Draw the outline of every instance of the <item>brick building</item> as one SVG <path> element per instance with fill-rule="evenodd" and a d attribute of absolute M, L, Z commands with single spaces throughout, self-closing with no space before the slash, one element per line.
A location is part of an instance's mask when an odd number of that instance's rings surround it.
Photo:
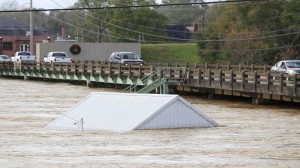
<path fill-rule="evenodd" d="M 7 19 L 1 19 L 0 17 L 0 54 L 4 54 L 10 56 L 11 56 L 17 51 L 29 51 L 30 41 L 30 27 L 24 23 L 15 20 Z M 34 44 L 33 54 L 35 54 L 35 49 L 36 43 L 39 43 L 48 42 L 48 35 L 44 32 L 43 31 L 34 29 L 33 32 L 34 36 L 33 37 L 33 46 Z"/>

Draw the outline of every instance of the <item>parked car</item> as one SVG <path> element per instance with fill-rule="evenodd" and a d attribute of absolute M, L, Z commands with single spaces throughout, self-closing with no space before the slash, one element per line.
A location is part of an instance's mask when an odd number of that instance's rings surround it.
<path fill-rule="evenodd" d="M 138 65 L 142 65 L 144 62 L 136 53 L 132 52 L 113 52 L 110 57 L 109 59 L 109 63 L 124 64 L 124 65 L 133 64 Z"/>
<path fill-rule="evenodd" d="M 300 74 L 300 60 L 282 60 L 284 61 L 280 61 L 274 65 L 271 69 L 271 71 L 277 72 L 281 72 L 286 73 L 291 75 L 296 74 Z"/>
<path fill-rule="evenodd" d="M 29 62 L 34 62 L 36 58 L 34 54 L 33 56 L 32 53 L 27 51 L 19 51 L 15 52 L 14 56 L 11 58 L 13 62 L 26 62 L 24 61 Z"/>
<path fill-rule="evenodd" d="M 6 62 L 4 63 L 12 62 L 11 58 L 9 56 L 5 55 L 0 55 L 0 62 Z"/>
<path fill-rule="evenodd" d="M 72 61 L 73 60 L 69 57 L 68 56 L 65 52 L 50 52 L 47 54 L 48 55 L 44 57 L 44 62 L 49 63 L 71 63 Z"/>

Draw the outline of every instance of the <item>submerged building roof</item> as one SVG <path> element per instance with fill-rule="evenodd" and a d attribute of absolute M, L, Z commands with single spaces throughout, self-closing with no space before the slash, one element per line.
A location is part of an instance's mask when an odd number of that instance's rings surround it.
<path fill-rule="evenodd" d="M 65 129 L 76 130 L 80 129 L 89 130 L 98 130 L 118 132 L 123 132 L 140 129 L 153 129 L 176 128 L 203 127 L 211 127 L 218 126 L 218 124 L 178 95 L 148 94 L 117 93 L 107 92 L 95 92 L 92 93 L 76 105 L 65 114 L 61 116 L 47 126 L 48 128 L 55 129 Z"/>

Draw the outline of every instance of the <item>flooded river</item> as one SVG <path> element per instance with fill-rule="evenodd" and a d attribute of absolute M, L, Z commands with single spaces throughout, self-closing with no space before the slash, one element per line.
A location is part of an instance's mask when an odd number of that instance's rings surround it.
<path fill-rule="evenodd" d="M 208 100 L 193 96 L 184 97 L 207 115 L 219 123 L 221 127 L 213 128 L 191 129 L 151 130 L 125 132 L 127 133 L 95 132 L 68 131 L 60 130 L 48 130 L 46 126 L 92 92 L 99 91 L 117 91 L 112 89 L 94 88 L 63 83 L 54 83 L 38 81 L 29 81 L 0 78 L 0 168 L 9 168 L 21 167 L 27 168 L 52 167 L 93 167 L 169 167 L 229 167 L 272 168 L 276 167 L 289 168 L 300 168 L 300 109 L 292 105 L 252 105 L 248 102 L 240 102 L 229 100 Z"/>

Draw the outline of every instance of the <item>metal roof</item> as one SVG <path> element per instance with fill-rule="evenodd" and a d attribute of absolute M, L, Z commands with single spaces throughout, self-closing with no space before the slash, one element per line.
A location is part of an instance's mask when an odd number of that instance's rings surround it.
<path fill-rule="evenodd" d="M 92 93 L 76 105 L 65 114 L 58 118 L 53 122 L 48 125 L 48 128 L 57 129 L 65 129 L 76 130 L 80 129 L 89 130 L 102 130 L 107 131 L 122 132 L 140 129 L 151 129 L 174 128 L 199 127 L 207 127 L 218 126 L 218 124 L 209 118 L 178 95 L 150 94 L 117 93 L 107 92 L 95 92 Z"/>

